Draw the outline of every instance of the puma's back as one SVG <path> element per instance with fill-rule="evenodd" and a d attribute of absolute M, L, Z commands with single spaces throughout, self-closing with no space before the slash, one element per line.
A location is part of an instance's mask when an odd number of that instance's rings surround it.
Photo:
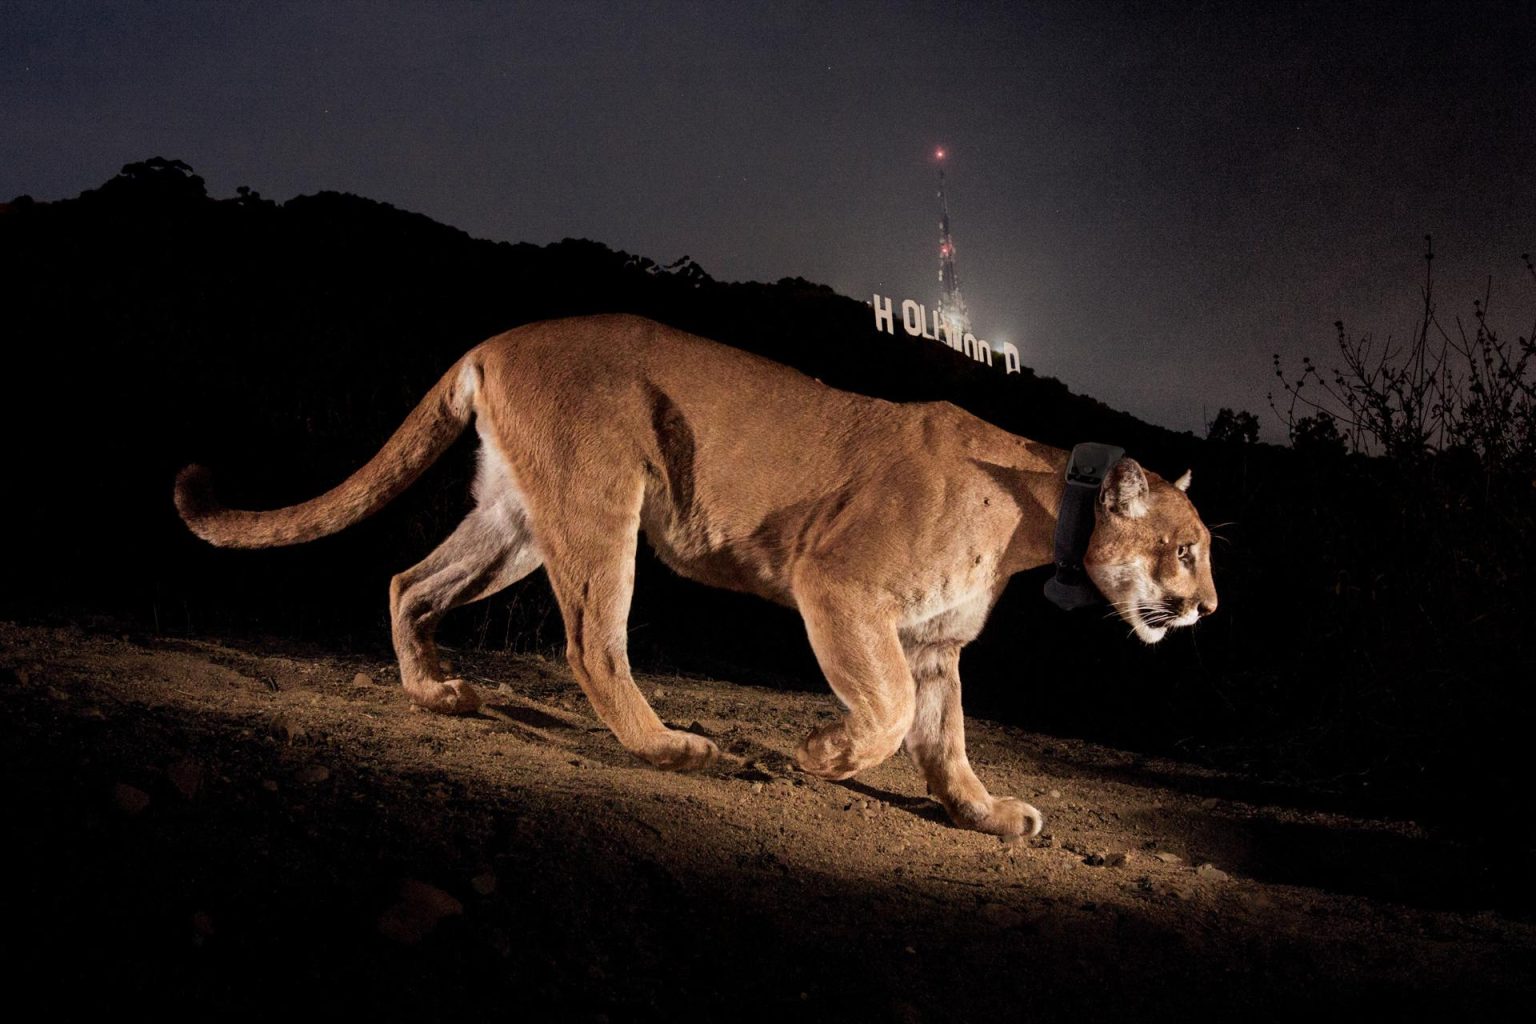
<path fill-rule="evenodd" d="M 488 380 L 499 382 L 480 394 L 492 437 L 517 437 L 517 450 L 503 451 L 537 519 L 561 511 L 539 507 L 566 491 L 556 482 L 574 468 L 605 465 L 621 453 L 644 466 L 643 530 L 664 561 L 691 578 L 791 603 L 789 571 L 796 557 L 827 542 L 841 514 L 903 477 L 901 501 L 940 519 L 950 513 L 966 519 L 968 508 L 951 508 L 931 485 L 934 469 L 981 454 L 1049 473 L 1056 470 L 1050 451 L 1013 437 L 945 403 L 898 404 L 834 389 L 781 364 L 634 316 L 616 315 L 586 319 L 578 332 L 566 320 L 533 325 L 493 338 L 471 354 Z M 878 514 L 865 530 L 891 518 Z"/>

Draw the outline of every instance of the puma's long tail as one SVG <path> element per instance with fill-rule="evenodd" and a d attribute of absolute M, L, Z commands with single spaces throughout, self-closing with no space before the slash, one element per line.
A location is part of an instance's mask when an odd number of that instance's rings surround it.
<path fill-rule="evenodd" d="M 256 548 L 295 544 L 333 534 L 376 512 L 417 479 L 465 429 L 472 415 L 481 376 L 472 355 L 460 360 L 429 392 L 373 458 L 338 486 L 305 503 L 268 511 L 227 509 L 213 496 L 210 472 L 199 465 L 186 466 L 177 476 L 174 495 L 177 510 L 190 529 L 201 538 L 219 547 Z"/>

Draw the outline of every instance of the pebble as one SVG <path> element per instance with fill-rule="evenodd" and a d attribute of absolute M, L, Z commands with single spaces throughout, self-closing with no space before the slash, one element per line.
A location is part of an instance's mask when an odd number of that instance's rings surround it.
<path fill-rule="evenodd" d="M 491 928 L 488 934 L 488 940 L 491 947 L 503 960 L 511 957 L 514 951 L 510 937 L 505 930 L 497 928 Z"/>
<path fill-rule="evenodd" d="M 1027 921 L 1025 915 L 1011 907 L 996 903 L 990 903 L 981 908 L 981 914 L 987 922 L 997 927 L 1006 929 L 1019 927 Z"/>
<path fill-rule="evenodd" d="M 166 773 L 169 780 L 184 799 L 191 800 L 196 796 L 202 785 L 203 771 L 201 764 L 194 758 L 187 757 L 179 760 L 168 768 Z"/>
<path fill-rule="evenodd" d="M 279 717 L 274 721 L 272 726 L 274 734 L 290 746 L 306 737 L 307 731 L 304 726 L 286 717 Z"/>
<path fill-rule="evenodd" d="M 401 884 L 397 901 L 381 913 L 377 920 L 378 931 L 387 938 L 402 944 L 414 945 L 426 938 L 444 918 L 463 914 L 463 905 L 454 897 L 440 888 L 417 880 L 406 880 Z"/>
<path fill-rule="evenodd" d="M 1109 867 L 1123 867 L 1136 858 L 1135 854 L 1130 851 L 1118 851 L 1107 855 L 1106 862 Z"/>
<path fill-rule="evenodd" d="M 374 679 L 366 673 L 358 672 L 352 678 L 351 685 L 355 687 L 369 687 L 375 685 Z"/>
<path fill-rule="evenodd" d="M 476 893 L 482 896 L 489 896 L 497 890 L 497 879 L 493 872 L 487 871 L 476 875 L 470 880 L 470 884 Z"/>
<path fill-rule="evenodd" d="M 1178 855 L 1168 852 L 1158 852 L 1153 855 L 1155 859 L 1165 864 L 1177 864 L 1182 863 L 1183 858 Z"/>
<path fill-rule="evenodd" d="M 330 776 L 330 771 L 326 766 L 317 764 L 304 766 L 296 771 L 293 776 L 296 781 L 307 784 L 314 784 L 326 781 Z"/>
<path fill-rule="evenodd" d="M 755 794 L 763 792 L 763 783 L 759 781 L 751 783 L 751 791 Z"/>
<path fill-rule="evenodd" d="M 1062 799 L 1062 792 L 1058 789 L 1052 789 L 1048 792 L 1048 796 L 1052 799 Z"/>
<path fill-rule="evenodd" d="M 150 802 L 150 797 L 146 792 L 136 787 L 123 783 L 119 783 L 114 786 L 112 795 L 113 803 L 120 812 L 130 816 L 137 815 L 146 809 Z"/>
<path fill-rule="evenodd" d="M 261 787 L 268 792 L 277 792 L 279 785 L 275 780 L 269 779 L 264 779 L 261 783 Z"/>
<path fill-rule="evenodd" d="M 1211 863 L 1207 862 L 1202 864 L 1196 868 L 1196 874 L 1205 878 L 1216 881 L 1221 881 L 1229 879 L 1229 874 L 1218 868 Z"/>

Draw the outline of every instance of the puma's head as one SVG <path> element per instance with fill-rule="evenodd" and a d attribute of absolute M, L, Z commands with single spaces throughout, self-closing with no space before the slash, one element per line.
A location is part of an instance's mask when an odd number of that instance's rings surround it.
<path fill-rule="evenodd" d="M 1095 526 L 1083 564 L 1093 583 L 1143 641 L 1149 644 L 1161 641 L 1169 628 L 1189 626 L 1216 609 L 1218 600 L 1211 573 L 1210 534 L 1185 493 L 1192 475 L 1187 472 L 1173 484 L 1145 470 L 1132 459 L 1123 458 L 1110 469 L 1101 486 L 1095 514 Z"/>

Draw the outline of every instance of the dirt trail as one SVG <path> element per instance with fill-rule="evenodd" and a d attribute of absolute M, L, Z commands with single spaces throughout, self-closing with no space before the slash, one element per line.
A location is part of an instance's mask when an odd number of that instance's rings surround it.
<path fill-rule="evenodd" d="M 213 642 L 140 639 L 0 624 L 0 696 L 13 868 L 2 910 L 20 941 L 6 960 L 21 978 L 54 977 L 59 1007 L 155 1005 L 252 1015 L 329 1008 L 434 1018 L 561 1006 L 563 1019 L 672 1019 L 694 1010 L 731 1019 L 974 1020 L 988 1012 L 1042 1019 L 1160 1019 L 1241 1009 L 1248 1018 L 1286 1018 L 1308 1006 L 1498 1017 L 1536 998 L 1536 944 L 1523 873 L 1405 824 L 1318 812 L 1249 780 L 971 720 L 968 743 L 978 772 L 995 793 L 1024 796 L 1047 814 L 1045 836 L 1008 842 L 951 828 L 901 757 L 843 785 L 799 775 L 787 756 L 807 730 L 835 713 L 832 698 L 688 679 L 641 679 L 663 719 L 711 736 L 728 755 L 714 771 L 684 777 L 658 772 L 630 758 L 595 720 L 563 665 L 528 657 L 464 656 L 455 671 L 485 685 L 490 712 L 468 720 L 434 716 L 409 707 L 390 667 L 349 658 L 280 656 Z"/>

